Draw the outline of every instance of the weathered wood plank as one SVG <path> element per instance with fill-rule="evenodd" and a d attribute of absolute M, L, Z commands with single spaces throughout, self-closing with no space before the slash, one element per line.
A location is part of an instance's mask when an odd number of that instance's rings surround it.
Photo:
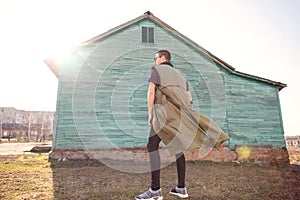
<path fill-rule="evenodd" d="M 283 131 L 277 87 L 262 82 L 233 74 L 219 65 L 203 54 L 161 27 L 149 20 L 145 20 L 135 24 L 102 40 L 80 47 L 72 53 L 69 60 L 63 63 L 60 78 L 56 119 L 56 134 L 54 148 L 108 148 L 112 144 L 119 147 L 138 147 L 146 145 L 149 128 L 147 124 L 147 95 L 148 81 L 155 51 L 162 48 L 169 49 L 172 53 L 174 66 L 185 74 L 189 82 L 189 87 L 194 99 L 194 109 L 214 119 L 231 138 L 226 143 L 232 145 L 263 145 L 284 146 Z M 155 44 L 141 44 L 140 27 L 145 25 L 155 27 Z"/>

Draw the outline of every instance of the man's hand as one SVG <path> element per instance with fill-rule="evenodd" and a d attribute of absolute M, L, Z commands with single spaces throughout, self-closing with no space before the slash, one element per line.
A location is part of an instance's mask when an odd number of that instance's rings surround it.
<path fill-rule="evenodd" d="M 152 124 L 152 116 L 149 116 L 148 119 L 148 125 L 151 126 Z"/>

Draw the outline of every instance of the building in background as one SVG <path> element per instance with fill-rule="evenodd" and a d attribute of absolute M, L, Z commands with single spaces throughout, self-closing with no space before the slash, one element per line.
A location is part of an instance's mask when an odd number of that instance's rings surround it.
<path fill-rule="evenodd" d="M 286 142 L 286 146 L 289 150 L 289 148 L 300 149 L 300 135 L 295 135 L 297 136 L 286 136 L 285 138 Z"/>
<path fill-rule="evenodd" d="M 12 107 L 0 107 L 0 138 L 14 138 L 19 141 L 43 141 L 47 139 L 51 139 L 53 134 L 54 120 L 54 116 L 55 116 L 54 112 L 46 111 L 32 111 L 18 110 Z"/>
<path fill-rule="evenodd" d="M 289 159 L 291 164 L 295 164 L 300 165 L 300 135 L 296 135 L 294 136 L 286 136 L 285 138 L 286 142 L 286 146 L 289 153 Z"/>
<path fill-rule="evenodd" d="M 213 119 L 231 138 L 223 144 L 235 155 L 241 155 L 240 159 L 249 159 L 255 162 L 279 162 L 288 160 L 285 146 L 284 133 L 278 92 L 287 86 L 286 84 L 240 72 L 174 29 L 151 13 L 147 12 L 142 15 L 81 44 L 63 61 L 48 58 L 45 62 L 59 79 L 56 113 L 56 124 L 51 157 L 68 156 L 86 157 L 87 150 L 116 149 L 141 149 L 146 146 L 148 133 L 147 116 L 147 94 L 148 82 L 155 52 L 160 49 L 169 49 L 172 55 L 172 63 L 186 75 L 193 98 L 193 105 L 194 109 Z M 218 152 L 208 159 L 224 161 L 229 161 L 235 156 L 228 158 L 224 152 Z"/>

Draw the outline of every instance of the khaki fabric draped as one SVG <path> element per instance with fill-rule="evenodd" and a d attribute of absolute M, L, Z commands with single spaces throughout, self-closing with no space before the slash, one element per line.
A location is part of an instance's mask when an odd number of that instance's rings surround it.
<path fill-rule="evenodd" d="M 172 155 L 196 148 L 200 148 L 201 155 L 204 157 L 211 151 L 213 147 L 219 147 L 225 140 L 229 139 L 228 135 L 224 133 L 220 127 L 211 119 L 204 115 L 194 110 L 193 110 L 186 93 L 186 79 L 179 71 L 167 65 L 159 65 L 155 66 L 160 78 L 160 85 L 156 87 L 155 98 L 155 104 L 153 108 L 153 116 L 152 123 L 154 131 L 157 133 L 169 151 Z"/>

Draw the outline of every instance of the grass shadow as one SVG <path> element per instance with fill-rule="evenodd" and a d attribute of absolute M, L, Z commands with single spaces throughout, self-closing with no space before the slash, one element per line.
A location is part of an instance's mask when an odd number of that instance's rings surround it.
<path fill-rule="evenodd" d="M 195 199 L 261 199 L 295 199 L 299 198 L 300 168 L 294 165 L 280 166 L 261 166 L 253 164 L 218 163 L 203 161 L 187 161 L 187 172 L 186 183 L 191 200 Z M 149 173 L 127 173 L 118 171 L 106 166 L 97 160 L 69 160 L 65 161 L 51 161 L 51 166 L 53 173 L 54 199 L 103 199 L 107 200 L 114 199 L 134 199 L 134 196 L 148 189 L 150 182 L 150 177 Z M 169 190 L 176 185 L 177 178 L 176 167 L 174 163 L 161 170 L 161 182 L 164 199 L 174 200 L 179 198 L 170 195 Z"/>

